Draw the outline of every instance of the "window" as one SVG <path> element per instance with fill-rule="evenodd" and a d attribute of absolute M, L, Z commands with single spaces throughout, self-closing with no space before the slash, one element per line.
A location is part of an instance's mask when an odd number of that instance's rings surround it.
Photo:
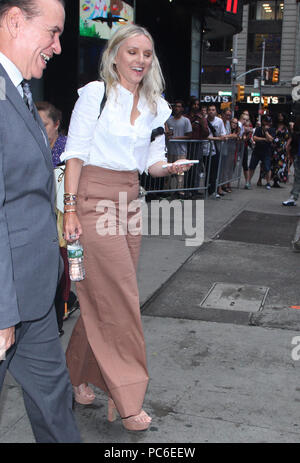
<path fill-rule="evenodd" d="M 249 15 L 250 20 L 283 20 L 284 0 L 266 0 L 264 1 L 258 1 L 250 6 L 250 17 Z"/>
<path fill-rule="evenodd" d="M 209 40 L 210 47 L 209 48 L 209 52 L 231 52 L 233 44 L 232 46 L 233 41 L 232 36 L 228 36 L 230 37 L 221 38 L 219 39 Z"/>
<path fill-rule="evenodd" d="M 202 83 L 209 84 L 230 84 L 231 82 L 231 70 L 230 65 L 226 66 L 213 65 L 209 66 L 203 66 L 202 71 Z"/>
<path fill-rule="evenodd" d="M 252 53 L 261 53 L 263 39 L 266 43 L 266 53 L 270 53 L 273 54 L 280 55 L 281 45 L 281 34 L 258 34 L 250 33 L 248 37 L 248 51 Z"/>
<path fill-rule="evenodd" d="M 224 49 L 224 40 L 222 37 L 221 39 L 217 39 L 209 41 L 210 47 L 209 46 L 209 51 L 218 52 L 222 52 Z"/>

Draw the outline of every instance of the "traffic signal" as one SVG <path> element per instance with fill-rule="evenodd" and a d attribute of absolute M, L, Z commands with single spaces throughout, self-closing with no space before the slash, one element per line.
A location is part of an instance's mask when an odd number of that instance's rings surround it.
<path fill-rule="evenodd" d="M 269 97 L 265 96 L 263 98 L 263 108 L 266 109 L 268 108 L 268 98 Z"/>
<path fill-rule="evenodd" d="M 237 87 L 237 101 L 240 101 L 244 99 L 245 93 L 245 86 L 243 85 L 238 84 Z"/>
<path fill-rule="evenodd" d="M 277 83 L 279 80 L 279 70 L 280 69 L 276 68 L 273 70 L 272 83 Z"/>

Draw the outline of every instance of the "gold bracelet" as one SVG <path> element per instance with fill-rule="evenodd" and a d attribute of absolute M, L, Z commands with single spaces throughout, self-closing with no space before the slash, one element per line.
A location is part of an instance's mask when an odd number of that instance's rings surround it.
<path fill-rule="evenodd" d="M 70 209 L 68 210 L 64 210 L 64 213 L 77 212 L 76 209 Z"/>

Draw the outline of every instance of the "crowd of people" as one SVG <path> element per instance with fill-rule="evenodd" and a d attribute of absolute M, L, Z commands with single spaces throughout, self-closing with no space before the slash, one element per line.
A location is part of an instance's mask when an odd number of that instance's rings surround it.
<path fill-rule="evenodd" d="M 264 114 L 259 118 L 249 114 L 249 110 L 244 110 L 237 118 L 228 107 L 219 112 L 216 104 L 201 105 L 199 99 L 192 97 L 189 106 L 185 109 L 184 101 L 176 100 L 173 106 L 173 113 L 166 123 L 166 130 L 168 153 L 168 157 L 170 161 L 177 158 L 186 157 L 188 153 L 188 144 L 184 139 L 203 140 L 212 140 L 211 147 L 212 151 L 210 175 L 208 182 L 208 193 L 220 198 L 226 194 L 232 192 L 230 183 L 223 183 L 216 188 L 217 174 L 221 148 L 220 142 L 228 140 L 235 140 L 244 144 L 244 154 L 242 160 L 242 168 L 245 179 L 245 189 L 252 189 L 251 181 L 259 163 L 260 171 L 257 186 L 263 186 L 267 189 L 280 188 L 281 184 L 287 184 L 290 168 L 294 161 L 293 152 L 291 148 L 292 137 L 294 124 L 288 121 L 287 117 L 284 113 Z M 283 205 L 292 205 L 298 197 L 295 191 L 293 197 Z M 177 189 L 183 188 L 184 179 L 180 178 L 177 183 Z M 182 192 L 176 195 L 183 198 L 192 195 Z M 175 143 L 169 141 L 177 139 L 182 141 Z M 293 163 L 295 168 L 297 163 Z M 194 184 L 189 186 L 194 188 Z M 193 192 L 196 197 L 197 192 Z M 233 173 L 234 165 L 231 170 Z"/>

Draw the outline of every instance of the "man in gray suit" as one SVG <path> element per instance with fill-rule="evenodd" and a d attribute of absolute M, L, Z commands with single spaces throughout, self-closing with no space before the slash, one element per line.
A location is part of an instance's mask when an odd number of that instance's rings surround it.
<path fill-rule="evenodd" d="M 32 100 L 32 96 L 27 81 L 33 78 L 41 78 L 48 61 L 56 54 L 61 53 L 60 36 L 63 31 L 65 16 L 63 0 L 0 0 L 0 120 L 0 341 L 0 353 L 3 359 L 0 363 L 0 391 L 8 369 L 22 387 L 25 405 L 37 442 L 80 442 L 80 436 L 72 413 L 72 390 L 58 333 L 55 311 L 53 307 L 57 284 L 60 276 L 59 267 L 60 262 L 54 206 L 54 188 L 51 155 L 46 133 Z"/>

